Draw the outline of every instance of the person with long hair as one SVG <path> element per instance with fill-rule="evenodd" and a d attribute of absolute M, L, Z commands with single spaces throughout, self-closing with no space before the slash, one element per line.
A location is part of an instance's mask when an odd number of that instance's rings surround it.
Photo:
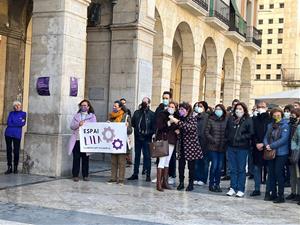
<path fill-rule="evenodd" d="M 85 124 L 85 123 L 89 123 L 96 122 L 96 118 L 94 110 L 89 100 L 83 99 L 78 105 L 79 109 L 78 111 L 74 116 L 71 123 L 70 127 L 72 131 L 72 134 L 69 143 L 69 154 L 70 156 L 73 152 L 73 166 L 72 170 L 73 180 L 76 182 L 80 181 L 79 180 L 80 164 L 80 160 L 81 162 L 83 181 L 88 181 L 89 171 L 89 154 L 80 152 L 80 145 L 79 128 Z"/>
<path fill-rule="evenodd" d="M 268 125 L 268 128 L 264 138 L 264 144 L 266 150 L 275 150 L 276 152 L 275 158 L 267 162 L 268 166 L 267 191 L 266 195 L 265 200 L 273 201 L 275 203 L 282 203 L 286 200 L 284 199 L 285 167 L 286 163 L 287 165 L 289 150 L 289 142 L 290 128 L 288 123 L 286 119 L 284 119 L 284 112 L 279 108 L 273 108 L 270 114 L 274 121 Z"/>
<path fill-rule="evenodd" d="M 230 181 L 230 189 L 227 193 L 228 196 L 244 197 L 246 177 L 246 164 L 247 160 L 248 152 L 251 146 L 251 140 L 253 133 L 253 124 L 248 112 L 248 109 L 245 103 L 239 102 L 234 107 L 232 112 L 233 114 L 228 120 L 226 130 L 226 132 L 228 159 L 231 180 Z"/>
<path fill-rule="evenodd" d="M 210 172 L 209 179 L 209 190 L 213 192 L 222 192 L 220 185 L 221 171 L 223 164 L 226 148 L 225 150 L 226 142 L 225 133 L 227 121 L 226 112 L 225 108 L 221 103 L 215 106 L 214 113 L 210 116 L 207 125 L 205 129 L 205 137 L 207 140 L 207 146 L 208 156 L 211 162 Z"/>
<path fill-rule="evenodd" d="M 197 128 L 197 120 L 192 114 L 192 106 L 188 103 L 184 102 L 179 105 L 179 111 L 180 121 L 174 117 L 170 117 L 170 121 L 178 125 L 180 134 L 179 139 L 180 143 L 179 145 L 179 149 L 177 149 L 179 161 L 179 179 L 180 183 L 177 188 L 177 190 L 184 190 L 184 176 L 186 161 L 188 162 L 189 176 L 189 184 L 185 191 L 191 191 L 194 189 L 193 184 L 194 178 L 195 164 L 195 160 L 200 159 L 203 157 L 202 151 L 200 145 L 198 137 Z"/>

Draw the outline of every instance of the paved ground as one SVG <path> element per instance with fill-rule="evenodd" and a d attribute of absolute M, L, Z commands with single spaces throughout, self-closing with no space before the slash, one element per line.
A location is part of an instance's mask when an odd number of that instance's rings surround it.
<path fill-rule="evenodd" d="M 0 224 L 116 224 L 143 224 L 147 225 L 162 224 L 284 224 L 300 224 L 300 207 L 292 202 L 277 205 L 262 200 L 263 197 L 249 198 L 250 189 L 248 191 L 246 197 L 242 199 L 224 196 L 228 183 L 222 183 L 223 193 L 213 194 L 208 192 L 207 187 L 197 187 L 194 192 L 180 192 L 176 190 L 166 191 L 162 193 L 155 191 L 155 184 L 145 183 L 141 176 L 139 181 L 129 182 L 123 186 L 115 184 L 107 184 L 110 172 L 103 168 L 102 172 L 93 173 L 89 182 L 82 181 L 75 183 L 69 179 L 58 179 L 43 177 L 23 175 L 0 176 L 1 187 L 0 194 Z M 254 185 L 251 180 L 247 185 L 248 190 Z M 19 180 L 27 181 L 22 184 Z M 130 167 L 127 174 L 130 175 Z"/>

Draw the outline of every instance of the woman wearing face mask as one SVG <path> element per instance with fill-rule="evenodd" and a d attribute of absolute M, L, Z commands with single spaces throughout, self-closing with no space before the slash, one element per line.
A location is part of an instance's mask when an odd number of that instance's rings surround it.
<path fill-rule="evenodd" d="M 222 192 L 220 186 L 221 168 L 222 170 L 223 161 L 225 157 L 225 145 L 226 143 L 225 132 L 227 121 L 225 107 L 221 104 L 217 104 L 215 108 L 214 114 L 211 115 L 208 121 L 205 131 L 205 136 L 207 140 L 207 145 L 208 155 L 211 162 L 209 181 L 209 190 L 213 192 Z"/>
<path fill-rule="evenodd" d="M 184 189 L 184 173 L 185 169 L 186 161 L 188 162 L 189 176 L 189 184 L 185 191 L 192 191 L 193 189 L 194 174 L 195 166 L 195 160 L 202 158 L 202 152 L 199 141 L 197 131 L 197 122 L 196 118 L 192 116 L 192 109 L 189 103 L 184 102 L 179 105 L 179 110 L 180 120 L 173 117 L 170 118 L 171 123 L 178 124 L 180 132 L 179 140 L 180 142 L 178 151 L 179 165 L 179 177 L 180 183 L 176 190 L 180 190 Z"/>
<path fill-rule="evenodd" d="M 164 157 L 160 157 L 157 169 L 157 183 L 156 181 L 157 186 L 156 187 L 158 191 L 163 191 L 163 189 L 170 189 L 169 185 L 168 185 L 169 163 L 174 150 L 175 145 L 177 141 L 177 135 L 175 131 L 178 129 L 178 125 L 174 124 L 176 123 L 171 123 L 170 118 L 174 118 L 179 119 L 178 110 L 177 111 L 178 105 L 178 104 L 172 101 L 168 104 L 168 105 L 167 109 L 161 112 L 157 115 L 156 122 L 156 126 L 157 132 L 156 139 L 159 140 L 167 140 L 169 144 L 169 155 Z"/>
<path fill-rule="evenodd" d="M 293 109 L 291 112 L 290 123 L 291 133 L 290 138 L 291 136 L 290 161 L 290 167 L 289 165 L 290 170 L 291 194 L 285 199 L 290 200 L 298 201 L 298 205 L 300 205 L 300 172 L 299 174 L 300 168 L 300 158 L 294 157 L 297 156 L 299 157 L 300 147 L 300 108 L 296 108 L 298 109 Z"/>
<path fill-rule="evenodd" d="M 265 200 L 272 200 L 276 203 L 282 203 L 285 201 L 284 196 L 284 177 L 285 171 L 284 167 L 288 160 L 289 146 L 289 140 L 290 128 L 286 120 L 283 119 L 284 115 L 283 111 L 279 108 L 274 108 L 271 112 L 271 117 L 273 118 L 273 122 L 268 125 L 268 128 L 264 138 L 264 145 L 267 150 L 276 150 L 276 155 L 274 159 L 267 162 L 268 168 L 268 179 L 267 183 L 268 183 L 267 191 L 270 190 L 271 194 L 269 193 L 270 198 L 265 198 Z M 277 190 L 277 184 L 278 186 L 278 193 Z"/>
<path fill-rule="evenodd" d="M 247 107 L 245 103 L 239 102 L 234 107 L 233 111 L 233 115 L 228 120 L 226 128 L 226 136 L 228 148 L 228 160 L 231 180 L 230 185 L 230 189 L 227 193 L 228 197 L 229 196 L 243 197 L 245 192 L 246 172 L 246 164 L 248 152 L 250 148 L 250 141 L 253 134 L 253 126 L 252 121 L 249 115 Z"/>
<path fill-rule="evenodd" d="M 209 108 L 207 102 L 203 101 L 201 101 L 194 104 L 194 116 L 196 117 L 197 121 L 197 129 L 198 137 L 203 154 L 203 158 L 195 161 L 195 170 L 194 181 L 194 185 L 198 185 L 201 186 L 206 184 L 207 183 L 209 162 L 206 146 L 207 145 L 205 136 L 204 132 L 206 127 L 209 115 L 207 112 L 208 108 Z"/>
<path fill-rule="evenodd" d="M 294 108 L 294 106 L 290 104 L 285 106 L 283 112 L 284 110 L 284 117 L 283 118 L 287 120 L 289 123 L 291 112 Z"/>
<path fill-rule="evenodd" d="M 72 133 L 69 144 L 69 154 L 70 156 L 73 152 L 73 166 L 72 170 L 73 180 L 78 183 L 79 179 L 80 166 L 80 162 L 81 160 L 82 170 L 83 181 L 88 181 L 89 169 L 89 156 L 85 153 L 81 153 L 80 150 L 80 145 L 79 128 L 85 124 L 86 123 L 96 122 L 96 117 L 94 113 L 94 109 L 93 108 L 88 100 L 82 100 L 79 104 L 79 109 L 78 111 L 73 118 L 70 127 L 72 129 Z"/>
<path fill-rule="evenodd" d="M 124 183 L 125 175 L 126 157 L 126 153 L 124 154 L 112 154 L 111 157 L 111 178 L 108 182 L 108 183 L 112 183 L 116 182 L 121 185 L 125 184 Z M 125 122 L 127 127 L 127 135 L 130 135 L 132 132 L 131 121 L 130 116 L 126 113 L 126 109 L 120 101 L 115 101 L 113 107 L 112 111 L 109 115 L 109 121 L 118 123 L 121 122 Z"/>

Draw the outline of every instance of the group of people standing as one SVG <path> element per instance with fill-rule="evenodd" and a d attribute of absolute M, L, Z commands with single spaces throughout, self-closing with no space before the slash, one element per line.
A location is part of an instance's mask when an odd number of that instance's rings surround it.
<path fill-rule="evenodd" d="M 248 171 L 252 163 L 252 173 L 254 177 L 254 190 L 249 196 L 256 196 L 261 195 L 261 187 L 263 166 L 267 167 L 267 178 L 265 196 L 264 200 L 279 203 L 285 202 L 284 191 L 286 177 L 290 178 L 291 188 L 291 194 L 285 199 L 300 201 L 300 103 L 296 102 L 292 105 L 288 105 L 284 109 L 278 108 L 268 109 L 266 102 L 259 102 L 250 114 L 245 103 L 235 99 L 230 107 L 226 108 L 222 104 L 218 104 L 212 108 L 204 101 L 197 102 L 192 107 L 187 101 L 179 104 L 172 100 L 172 94 L 166 90 L 162 96 L 162 102 L 157 108 L 155 112 L 150 109 L 151 100 L 147 97 L 143 98 L 142 102 L 132 116 L 126 105 L 126 99 L 115 100 L 108 122 L 125 122 L 127 127 L 127 135 L 134 134 L 134 149 L 135 153 L 133 175 L 126 180 L 138 180 L 141 156 L 143 152 L 143 171 L 146 175 L 146 181 L 151 182 L 151 160 L 149 144 L 153 139 L 168 141 L 169 152 L 167 156 L 156 158 L 157 169 L 155 182 L 157 190 L 171 189 L 169 185 L 174 184 L 176 176 L 176 158 L 178 162 L 179 185 L 176 190 L 184 190 L 185 168 L 188 164 L 188 185 L 185 190 L 192 191 L 195 185 L 203 185 L 207 183 L 210 192 L 222 192 L 220 185 L 222 170 L 226 170 L 230 177 L 230 188 L 226 195 L 240 197 L 245 196 L 246 169 L 248 160 Z M 86 123 L 96 122 L 95 112 L 89 100 L 82 100 L 79 104 L 79 109 L 71 122 L 72 133 L 69 144 L 69 155 L 73 154 L 73 162 L 72 175 L 75 182 L 79 181 L 80 164 L 81 164 L 83 180 L 89 181 L 89 154 L 80 152 L 79 128 Z M 19 150 L 22 133 L 22 128 L 26 123 L 26 113 L 22 111 L 21 103 L 17 101 L 13 103 L 14 110 L 9 114 L 5 136 L 7 147 L 7 156 L 8 168 L 5 174 L 18 173 Z M 123 154 L 111 154 L 111 177 L 108 182 L 123 185 L 125 181 L 126 161 L 129 157 L 131 147 L 128 142 L 127 146 L 128 152 Z M 12 150 L 14 154 L 14 164 L 12 164 Z"/>

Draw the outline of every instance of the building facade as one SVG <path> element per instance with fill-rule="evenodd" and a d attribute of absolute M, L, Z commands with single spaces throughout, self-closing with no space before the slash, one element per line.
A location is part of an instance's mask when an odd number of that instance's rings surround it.
<path fill-rule="evenodd" d="M 253 104 L 253 81 L 255 73 L 256 55 L 260 48 L 260 36 L 256 28 L 257 12 L 257 0 L 251 0 L 122 0 L 37 0 L 1 0 L 0 29 L 1 38 L 0 79 L 1 117 L 1 133 L 5 129 L 7 113 L 11 110 L 11 105 L 14 99 L 21 100 L 28 115 L 24 147 L 24 158 L 30 161 L 30 173 L 58 176 L 70 173 L 71 165 L 66 150 L 70 132 L 69 125 L 80 100 L 84 98 L 90 99 L 95 109 L 98 121 L 105 121 L 114 100 L 124 97 L 128 100 L 128 108 L 135 109 L 145 95 L 152 98 L 152 107 L 158 106 L 163 91 L 170 90 L 173 94 L 176 101 L 186 101 L 193 103 L 199 100 L 205 100 L 212 106 L 220 102 L 230 105 L 233 98 L 238 98 L 250 105 Z M 45 76 L 49 80 L 49 84 L 45 83 L 43 88 L 49 89 L 43 94 L 37 91 L 37 81 L 45 81 Z M 78 83 L 77 96 L 71 93 L 74 77 Z M 1 149 L 5 149 L 2 134 Z"/>
<path fill-rule="evenodd" d="M 256 58 L 256 72 L 254 83 L 254 96 L 256 97 L 300 87 L 300 24 L 300 5 L 299 1 L 289 0 L 258 0 L 258 28 L 262 33 L 262 47 Z"/>

